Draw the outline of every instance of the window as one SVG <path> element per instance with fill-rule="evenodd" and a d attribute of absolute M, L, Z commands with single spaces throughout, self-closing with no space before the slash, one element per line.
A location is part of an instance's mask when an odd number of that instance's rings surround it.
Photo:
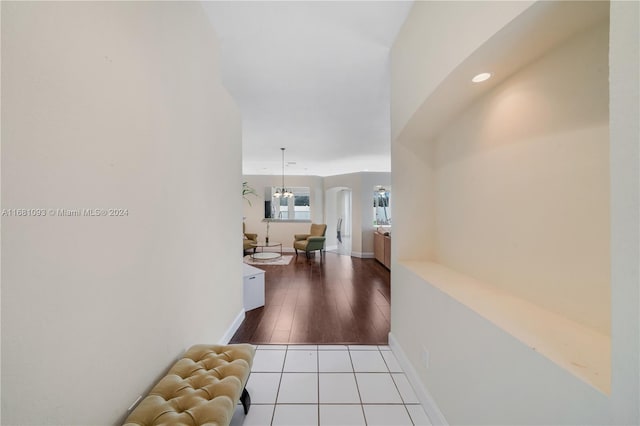
<path fill-rule="evenodd" d="M 287 189 L 293 193 L 293 197 L 275 197 L 275 193 L 278 187 L 270 187 L 270 200 L 269 202 L 270 208 L 265 207 L 265 218 L 270 218 L 274 221 L 282 220 L 283 221 L 311 221 L 310 202 L 310 187 L 291 187 Z"/>
<path fill-rule="evenodd" d="M 373 226 L 387 226 L 391 225 L 390 198 L 390 188 L 381 186 L 375 186 L 373 194 Z"/>

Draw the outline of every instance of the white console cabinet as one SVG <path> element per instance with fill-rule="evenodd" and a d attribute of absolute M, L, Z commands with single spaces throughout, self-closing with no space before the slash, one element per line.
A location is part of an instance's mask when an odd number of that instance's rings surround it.
<path fill-rule="evenodd" d="M 255 267 L 243 263 L 243 304 L 245 311 L 247 311 L 264 306 L 265 302 L 264 282 L 265 271 Z"/>

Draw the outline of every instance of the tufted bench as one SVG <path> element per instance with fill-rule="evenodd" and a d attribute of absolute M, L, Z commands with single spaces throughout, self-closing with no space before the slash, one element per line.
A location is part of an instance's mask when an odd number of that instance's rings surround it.
<path fill-rule="evenodd" d="M 238 401 L 242 403 L 246 415 L 250 406 L 250 398 L 245 386 L 249 376 L 255 351 L 253 346 L 246 344 L 234 345 L 196 345 L 187 350 L 181 359 L 174 364 L 169 371 L 130 414 L 125 422 L 125 426 L 178 425 L 193 425 L 224 426 L 229 425 Z"/>

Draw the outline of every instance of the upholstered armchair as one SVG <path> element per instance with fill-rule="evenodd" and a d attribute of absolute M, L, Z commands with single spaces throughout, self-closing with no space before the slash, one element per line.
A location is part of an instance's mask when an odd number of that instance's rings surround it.
<path fill-rule="evenodd" d="M 243 253 L 247 250 L 253 248 L 253 249 L 255 253 L 255 245 L 257 242 L 257 234 L 253 233 L 246 233 L 245 230 L 245 224 L 243 221 Z"/>
<path fill-rule="evenodd" d="M 309 253 L 313 251 L 319 250 L 322 258 L 324 250 L 325 236 L 327 225 L 325 224 L 312 224 L 310 230 L 309 234 L 298 234 L 294 235 L 294 241 L 293 246 L 297 255 L 299 250 L 304 251 L 308 259 L 309 257 Z"/>

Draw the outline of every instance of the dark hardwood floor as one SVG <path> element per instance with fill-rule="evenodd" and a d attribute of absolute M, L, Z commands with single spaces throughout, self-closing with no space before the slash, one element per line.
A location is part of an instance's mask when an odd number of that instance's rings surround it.
<path fill-rule="evenodd" d="M 363 259 L 327 253 L 322 263 L 318 252 L 308 260 L 304 255 L 294 256 L 290 264 L 285 266 L 259 266 L 265 270 L 265 306 L 247 312 L 245 319 L 230 343 L 245 342 L 255 344 L 370 344 L 387 345 L 390 326 L 390 271 L 373 259 Z"/>

